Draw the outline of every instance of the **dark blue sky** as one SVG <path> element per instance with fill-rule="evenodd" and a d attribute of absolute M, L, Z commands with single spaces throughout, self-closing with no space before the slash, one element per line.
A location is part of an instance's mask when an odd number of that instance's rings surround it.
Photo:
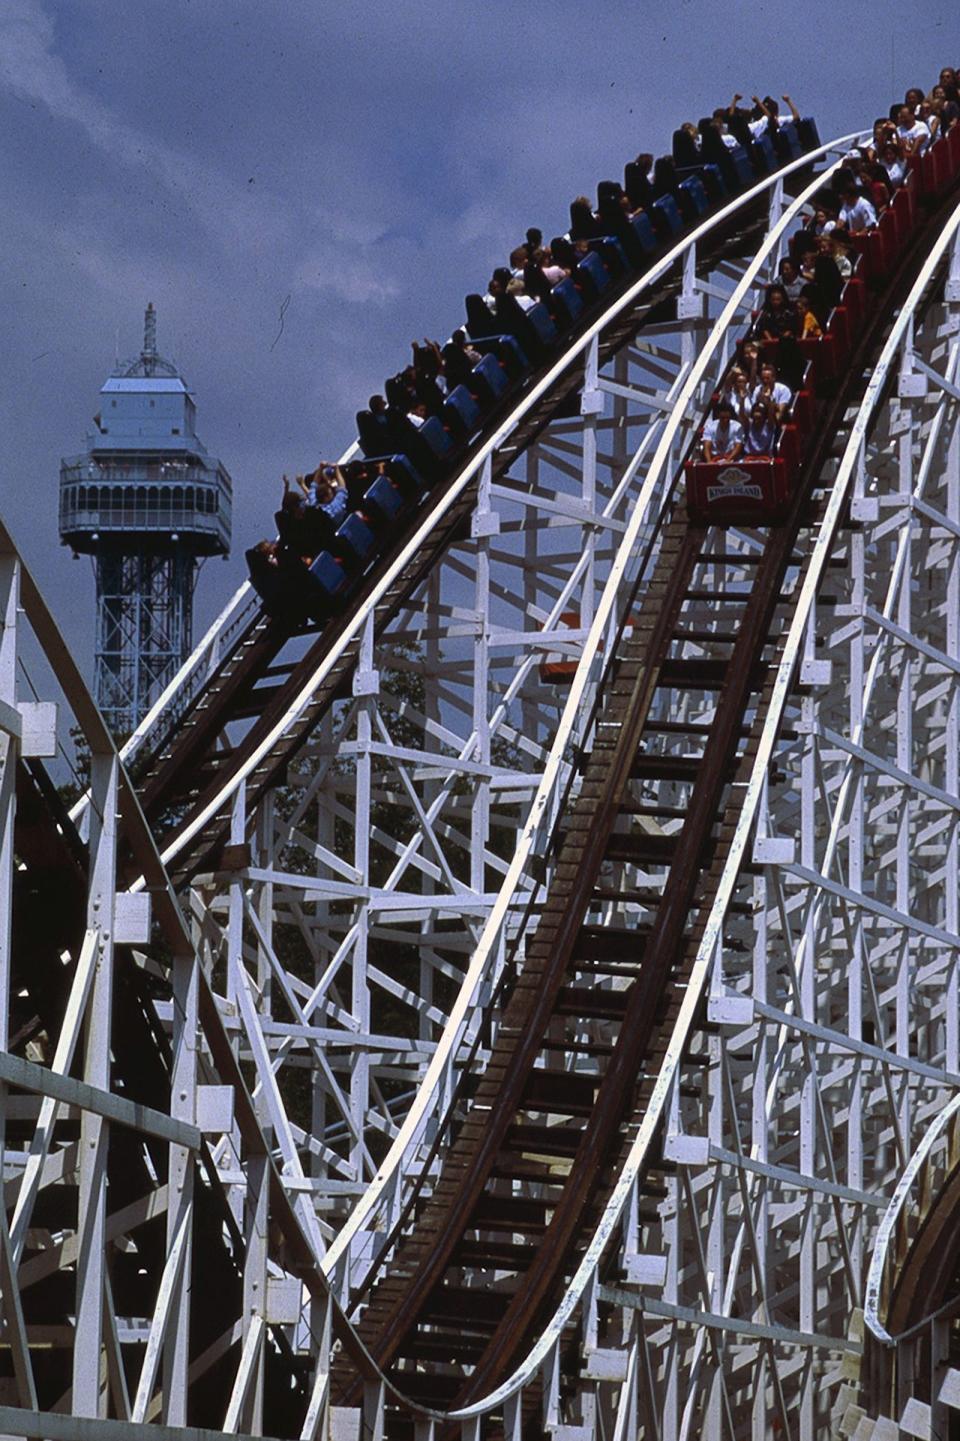
<path fill-rule="evenodd" d="M 534 223 L 550 234 L 562 227 L 569 199 L 619 171 L 632 152 L 665 148 L 673 127 L 742 91 L 792 92 L 802 112 L 816 114 L 824 140 L 868 123 L 910 84 L 930 85 L 942 63 L 960 64 L 960 28 L 953 3 L 921 0 L 889 27 L 890 10 L 869 0 L 803 0 L 797 5 L 693 0 L 599 4 L 445 0 L 335 5 L 323 0 L 181 0 L 125 5 L 113 0 L 4 0 L 0 10 L 0 313 L 3 319 L 0 509 L 32 564 L 71 643 L 89 655 L 94 587 L 87 562 L 73 562 L 56 540 L 56 500 L 59 457 L 78 452 L 119 341 L 121 357 L 139 351 L 145 302 L 158 306 L 160 351 L 180 363 L 198 398 L 200 434 L 235 478 L 235 558 L 209 564 L 199 586 L 198 630 L 240 581 L 243 548 L 268 530 L 281 475 L 337 454 L 352 440 L 352 414 L 405 359 L 412 336 L 446 335 L 461 319 L 461 301 Z"/>

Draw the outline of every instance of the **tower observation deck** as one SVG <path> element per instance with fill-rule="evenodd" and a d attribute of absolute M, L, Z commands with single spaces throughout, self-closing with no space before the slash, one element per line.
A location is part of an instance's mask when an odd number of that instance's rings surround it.
<path fill-rule="evenodd" d="M 230 546 L 232 485 L 222 461 L 210 455 L 195 432 L 196 406 L 188 385 L 175 366 L 157 354 L 156 313 L 151 303 L 146 310 L 143 350 L 136 361 L 119 366 L 101 387 L 101 405 L 84 454 L 61 461 L 59 519 L 60 542 L 95 559 L 97 617 L 95 647 L 95 697 L 115 734 L 131 733 L 189 653 L 192 645 L 192 606 L 198 563 L 208 556 L 227 556 Z"/>

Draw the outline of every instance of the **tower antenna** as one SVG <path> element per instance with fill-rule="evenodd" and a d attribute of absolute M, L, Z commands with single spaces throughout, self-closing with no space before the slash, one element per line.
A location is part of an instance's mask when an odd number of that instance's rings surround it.
<path fill-rule="evenodd" d="M 153 365 L 157 356 L 156 317 L 156 312 L 152 302 L 149 302 L 145 311 L 144 328 L 144 341 L 141 356 L 146 376 L 153 373 Z"/>

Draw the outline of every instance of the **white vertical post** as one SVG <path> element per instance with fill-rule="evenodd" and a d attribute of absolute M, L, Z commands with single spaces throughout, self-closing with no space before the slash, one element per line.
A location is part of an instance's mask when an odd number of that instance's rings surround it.
<path fill-rule="evenodd" d="M 902 498 L 912 494 L 914 473 L 914 409 L 908 387 L 913 368 L 914 327 L 911 319 L 903 345 L 900 377 L 901 397 L 901 427 L 898 444 L 899 491 Z M 896 765 L 908 774 L 913 772 L 913 680 L 915 661 L 912 649 L 904 645 L 900 658 L 896 708 Z M 910 932 L 904 929 L 899 939 L 896 987 L 896 1049 L 901 1054 L 910 1054 L 912 1023 L 911 983 L 912 949 Z M 910 912 L 911 820 L 913 806 L 910 790 L 902 787 L 897 818 L 896 860 L 896 905 L 904 913 Z M 897 607 L 897 623 L 909 633 L 912 629 L 913 522 L 909 509 L 904 518 L 903 542 L 905 549 L 905 560 Z M 910 1142 L 912 1099 L 908 1075 L 904 1074 L 896 1082 L 900 1093 L 899 1115 L 901 1135 Z"/>
<path fill-rule="evenodd" d="M 595 512 L 597 503 L 597 418 L 603 414 L 604 396 L 598 385 L 599 347 L 598 339 L 594 337 L 586 353 L 583 390 L 581 397 L 582 432 L 581 441 L 581 496 L 585 514 L 589 516 Z M 592 624 L 595 609 L 596 591 L 596 529 L 588 527 L 584 539 L 584 547 L 588 558 L 583 577 L 580 613 L 580 625 L 587 628 Z"/>
<path fill-rule="evenodd" d="M 0 1051 L 8 1050 L 11 991 L 12 945 L 12 890 L 15 858 L 14 833 L 16 810 L 16 771 L 19 748 L 15 737 L 0 730 Z M 1 554 L 0 560 L 0 700 L 12 709 L 16 708 L 17 620 L 19 581 L 19 564 L 14 554 Z M 0 1174 L 4 1155 L 7 1087 L 0 1082 Z"/>
<path fill-rule="evenodd" d="M 13 954 L 12 897 L 15 856 L 16 776 L 20 746 L 16 735 L 0 730 L 0 1053 L 9 1050 Z M 5 1207 L 0 1214 L 0 1319 L 5 1323 L 19 1402 L 24 1407 L 37 1408 L 37 1396 L 27 1336 L 18 1288 L 17 1267 Z M 0 553 L 0 702 L 16 711 L 16 670 L 18 637 L 19 563 L 15 554 Z M 5 1175 L 7 1086 L 0 1082 L 0 1176 Z"/>
<path fill-rule="evenodd" d="M 851 1188 L 863 1189 L 863 1069 L 860 1057 L 853 1057 L 850 1088 L 847 1133 L 847 1182 Z M 851 945 L 846 984 L 849 1033 L 856 1038 L 863 1038 L 864 942 L 862 915 L 858 910 L 851 917 Z M 848 842 L 848 867 L 849 885 L 856 893 L 862 890 L 864 879 L 864 776 L 859 767 L 853 775 Z M 859 734 L 862 723 L 865 670 L 863 625 L 857 627 L 851 640 L 849 658 L 849 735 Z M 853 574 L 853 608 L 863 614 L 865 604 L 864 583 L 865 536 L 863 530 L 853 530 L 849 537 Z M 862 1216 L 851 1220 L 849 1239 L 851 1259 L 859 1276 L 862 1264 Z M 860 471 L 865 469 L 865 452 L 860 448 Z"/>
<path fill-rule="evenodd" d="M 80 1139 L 79 1250 L 76 1273 L 76 1328 L 73 1361 L 72 1411 L 78 1416 L 95 1417 L 104 1415 L 105 1390 L 101 1383 L 107 1172 L 109 1125 L 102 1117 L 86 1111 L 82 1114 Z M 91 757 L 91 813 L 87 926 L 99 929 L 98 955 L 85 1028 L 84 1081 L 100 1090 L 109 1091 L 113 992 L 113 943 L 117 839 L 118 763 L 114 754 L 94 751 Z"/>
<path fill-rule="evenodd" d="M 945 1068 L 955 1073 L 960 1067 L 960 961 L 956 951 L 949 954 L 945 1002 Z M 960 823 L 955 812 L 950 817 L 945 859 L 945 910 L 946 928 L 952 934 L 960 934 Z M 946 592 L 945 642 L 947 654 L 955 660 L 960 659 L 960 542 L 955 538 L 950 546 Z M 960 525 L 960 414 L 953 406 L 950 432 L 945 447 L 945 496 L 947 517 L 955 525 Z M 945 728 L 945 778 L 947 792 L 953 796 L 960 794 L 960 689 L 955 684 L 950 691 Z M 960 327 L 960 244 L 955 242 L 952 252 L 947 306 L 950 327 Z"/>
<path fill-rule="evenodd" d="M 361 1425 L 361 1441 L 385 1441 L 385 1387 L 383 1381 L 379 1379 L 364 1382 Z"/>
<path fill-rule="evenodd" d="M 195 1169 L 194 1158 L 187 1147 L 171 1143 L 169 1151 L 167 1226 L 167 1250 L 173 1246 L 182 1225 L 185 1221 L 184 1255 L 180 1268 L 179 1296 L 176 1307 L 176 1323 L 168 1325 L 163 1360 L 163 1418 L 167 1425 L 185 1426 L 187 1422 L 188 1372 L 190 1353 L 192 1246 L 192 1221 Z M 173 956 L 173 1018 L 171 1096 L 171 1116 L 191 1124 L 196 1123 L 199 971 L 195 953 L 184 953 Z"/>
<path fill-rule="evenodd" d="M 490 536 L 498 526 L 498 519 L 491 510 L 490 491 L 492 476 L 492 459 L 488 456 L 481 471 L 473 529 L 476 558 L 474 605 L 473 680 L 473 729 L 476 737 L 475 758 L 484 767 L 490 763 L 489 694 L 490 661 L 488 623 L 490 604 Z M 490 805 L 490 782 L 488 774 L 479 774 L 475 777 L 471 817 L 470 885 L 478 895 L 485 891 L 485 852 L 488 841 Z"/>

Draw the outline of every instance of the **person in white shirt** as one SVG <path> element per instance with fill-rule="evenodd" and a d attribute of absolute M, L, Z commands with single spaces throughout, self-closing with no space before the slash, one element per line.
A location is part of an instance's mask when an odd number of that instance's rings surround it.
<path fill-rule="evenodd" d="M 763 135 L 767 133 L 770 127 L 770 116 L 757 97 L 754 97 L 756 103 L 763 111 L 759 118 L 748 121 L 748 126 L 750 133 L 754 140 L 760 139 Z"/>
<path fill-rule="evenodd" d="M 703 456 L 706 461 L 735 461 L 742 454 L 745 437 L 743 427 L 735 418 L 733 406 L 728 400 L 722 399 L 716 405 L 713 415 L 705 424 L 703 434 Z"/>
<path fill-rule="evenodd" d="M 880 163 L 887 176 L 891 188 L 897 188 L 905 182 L 907 173 L 907 166 L 899 145 L 889 140 L 883 146 L 880 153 Z"/>
<path fill-rule="evenodd" d="M 839 214 L 839 224 L 847 229 L 849 233 L 858 233 L 877 225 L 877 216 L 873 206 L 867 198 L 859 193 L 851 186 L 844 189 L 843 202 Z"/>
<path fill-rule="evenodd" d="M 756 110 L 760 112 L 758 117 L 748 122 L 750 132 L 754 139 L 758 139 L 764 134 L 777 129 L 779 122 L 779 105 L 777 101 L 769 96 L 762 99 L 756 94 L 753 98 Z M 800 114 L 790 96 L 785 94 L 781 97 L 789 107 L 792 120 L 797 123 L 800 119 Z"/>
<path fill-rule="evenodd" d="M 737 139 L 729 130 L 727 126 L 728 111 L 721 107 L 714 110 L 712 118 L 712 124 L 719 133 L 724 146 L 728 149 L 737 149 L 739 144 Z"/>
<path fill-rule="evenodd" d="M 788 386 L 778 380 L 776 366 L 771 363 L 761 365 L 759 382 L 751 394 L 751 411 L 759 406 L 765 406 L 777 424 L 782 423 L 784 415 L 792 399 L 792 392 Z"/>
<path fill-rule="evenodd" d="M 929 146 L 931 139 L 930 131 L 927 125 L 915 115 L 910 106 L 904 105 L 899 110 L 897 133 L 904 155 L 908 158 L 916 153 L 922 155 Z"/>

